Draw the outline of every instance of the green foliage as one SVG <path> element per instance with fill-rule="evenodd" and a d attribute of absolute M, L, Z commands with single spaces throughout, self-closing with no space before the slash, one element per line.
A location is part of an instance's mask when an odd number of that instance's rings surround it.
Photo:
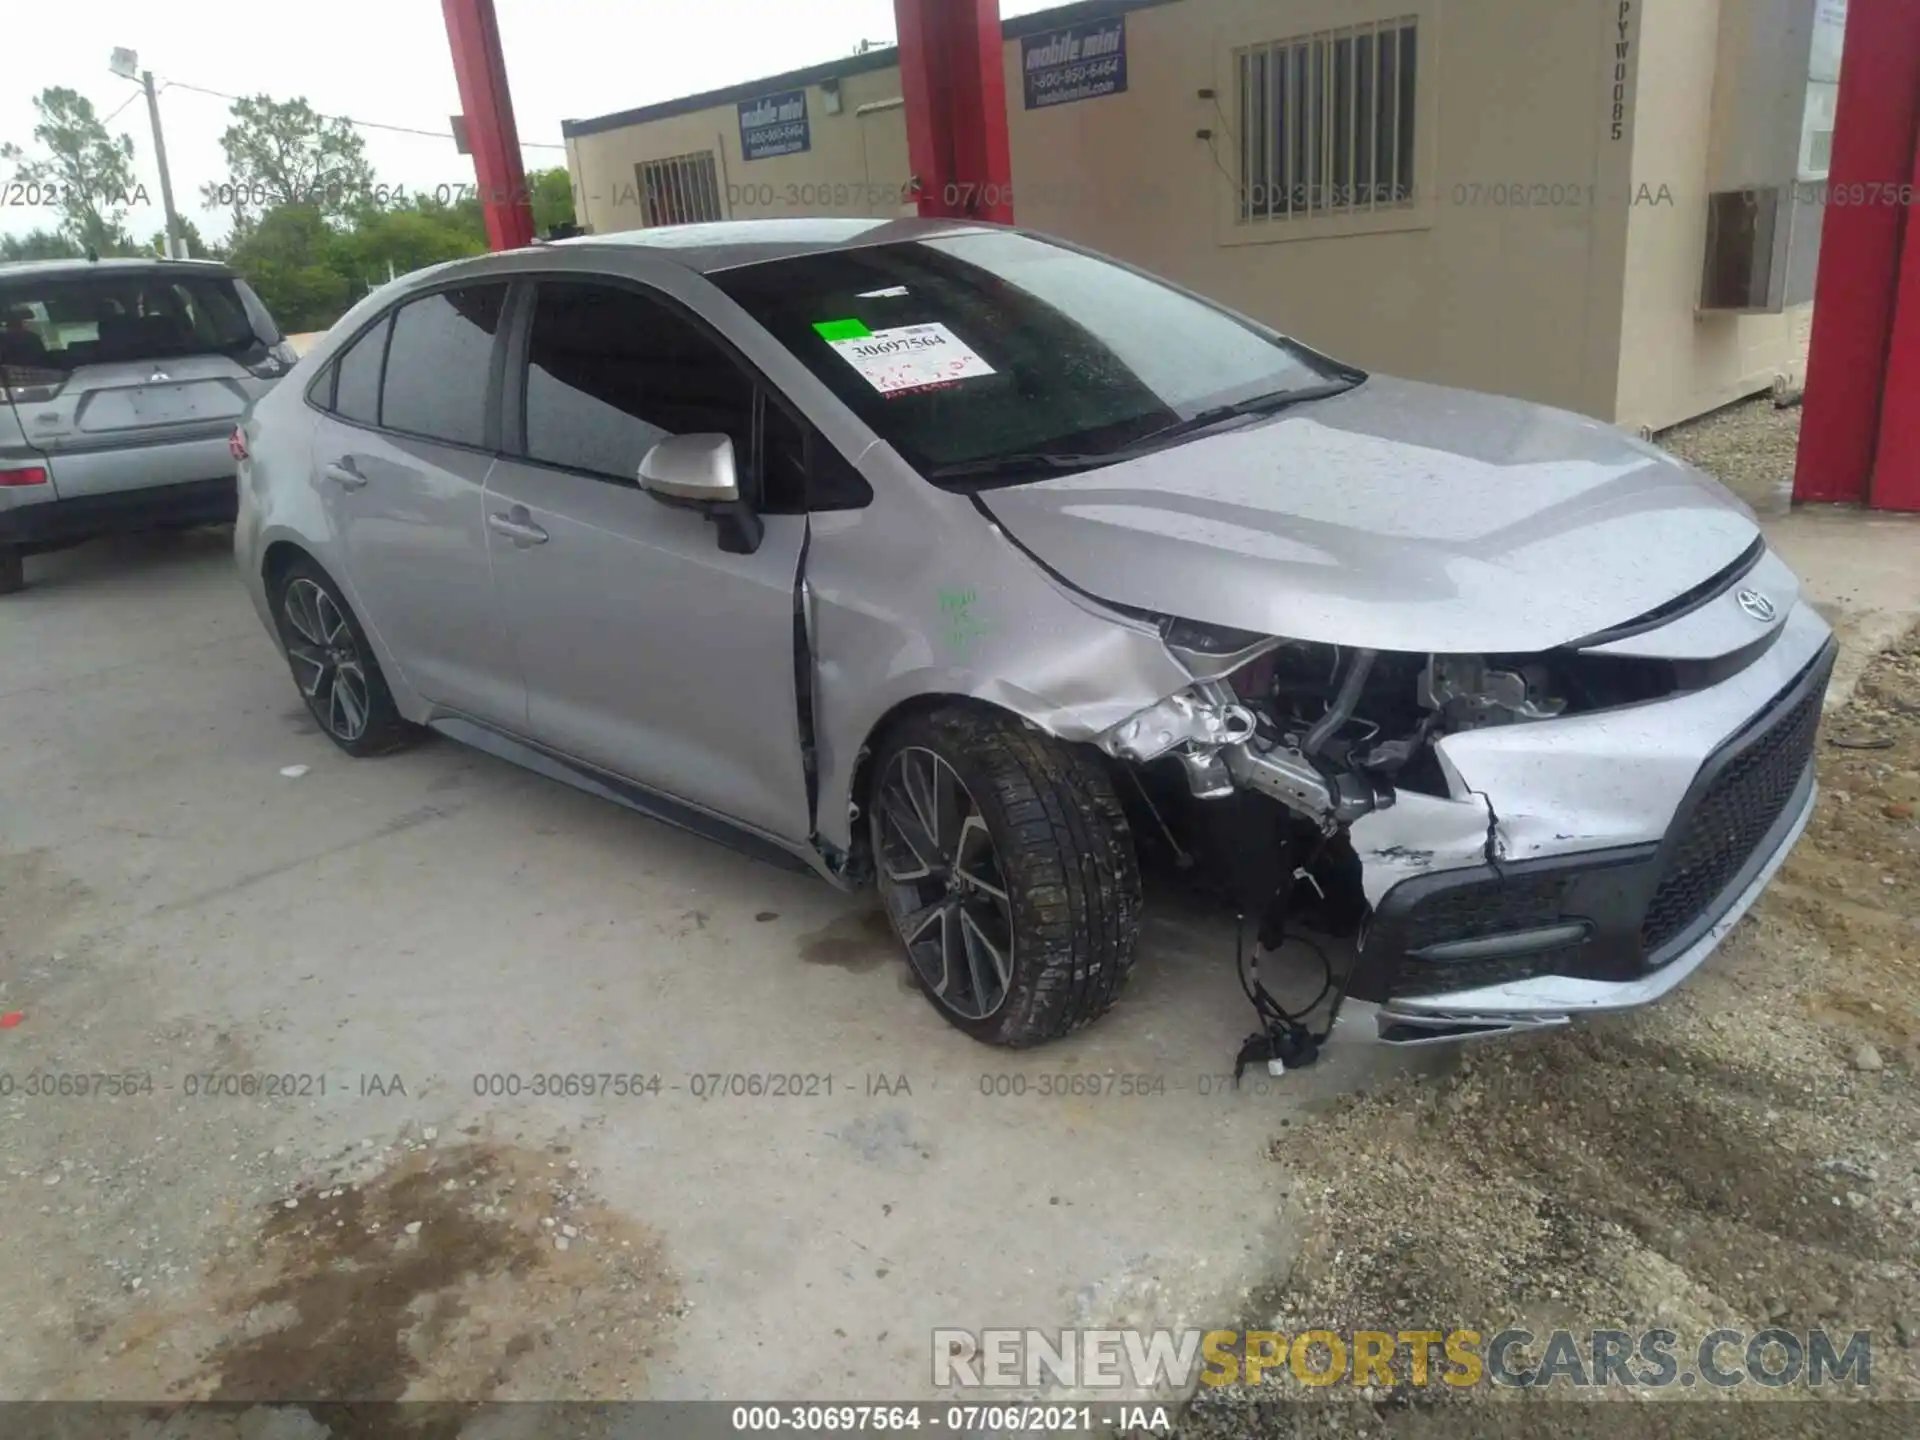
<path fill-rule="evenodd" d="M 185 257 L 195 259 L 217 258 L 214 249 L 206 242 L 193 221 L 183 215 L 179 221 Z M 147 249 L 150 253 L 160 256 L 167 256 L 167 231 L 162 228 L 155 231 L 149 242 Z"/>
<path fill-rule="evenodd" d="M 529 172 L 526 176 L 536 235 L 547 235 L 558 224 L 573 224 L 576 219 L 571 176 L 564 166 Z"/>
<path fill-rule="evenodd" d="M 64 234 L 54 231 L 39 229 L 22 236 L 0 235 L 0 261 L 80 258 L 84 253 L 82 247 Z"/>
<path fill-rule="evenodd" d="M 243 234 L 237 235 L 227 259 L 249 280 L 283 328 L 291 332 L 326 329 L 351 305 L 393 276 L 486 251 L 486 243 L 478 205 L 470 201 L 450 205 L 419 197 L 388 209 L 363 204 L 344 225 L 331 224 L 318 205 L 283 205 L 267 211 Z"/>
<path fill-rule="evenodd" d="M 70 89 L 50 86 L 33 99 L 38 119 L 31 136 L 43 153 L 34 157 L 15 143 L 0 144 L 0 160 L 12 164 L 12 181 L 43 193 L 60 215 L 57 231 L 80 249 L 91 247 L 100 255 L 136 253 L 138 248 L 123 224 L 129 206 L 146 198 L 132 171 L 133 143 L 129 135 L 111 136 L 89 100 Z"/>
<path fill-rule="evenodd" d="M 234 101 L 231 108 L 233 123 L 222 133 L 221 144 L 230 170 L 226 182 L 202 187 L 206 205 L 231 209 L 237 231 L 248 228 L 275 206 L 304 205 L 317 209 L 329 222 L 341 223 L 359 207 L 373 191 L 373 174 L 364 154 L 364 142 L 348 122 L 322 117 L 302 97 L 280 103 L 263 94 Z"/>
<path fill-rule="evenodd" d="M 390 273 L 396 275 L 486 251 L 485 233 L 477 205 L 468 202 L 446 205 L 418 196 L 410 204 L 383 210 L 366 207 L 356 216 L 353 227 L 338 234 L 333 251 L 335 266 L 344 273 L 374 286 L 385 281 Z"/>
<path fill-rule="evenodd" d="M 361 294 L 334 265 L 335 234 L 317 207 L 305 205 L 284 205 L 268 212 L 233 244 L 228 260 L 247 278 L 287 333 L 327 329 Z"/>

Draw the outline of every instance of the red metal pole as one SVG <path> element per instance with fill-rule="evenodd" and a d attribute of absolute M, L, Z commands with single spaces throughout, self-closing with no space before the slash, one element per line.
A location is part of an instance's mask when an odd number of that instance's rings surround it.
<path fill-rule="evenodd" d="M 441 0 L 490 247 L 496 251 L 517 248 L 533 242 L 533 222 L 497 24 L 492 0 Z"/>
<path fill-rule="evenodd" d="M 1794 487 L 1795 500 L 1842 501 L 1880 500 L 1884 487 L 1870 484 L 1883 428 L 1884 397 L 1895 396 L 1889 364 L 1904 245 L 1909 288 L 1920 289 L 1908 187 L 1915 170 L 1916 135 L 1920 135 L 1920 7 L 1911 0 L 1851 0 L 1844 40 L 1834 139 L 1823 224 L 1805 397 Z M 1907 304 L 1901 349 L 1920 355 L 1920 294 Z M 1899 465 L 1898 447 L 1905 445 L 1908 464 L 1920 453 L 1896 415 L 1889 414 L 1896 449 L 1886 459 Z"/>
<path fill-rule="evenodd" d="M 999 0 L 895 0 L 910 163 L 919 187 L 917 201 L 922 216 L 978 219 L 1010 224 L 1014 218 Z"/>
<path fill-rule="evenodd" d="M 1877 444 L 1867 499 L 1872 508 L 1920 512 L 1920 213 L 1910 207 L 1920 204 L 1920 136 L 1916 137 L 1910 174 L 1909 205 L 1899 263 L 1898 293 L 1893 309 Z"/>

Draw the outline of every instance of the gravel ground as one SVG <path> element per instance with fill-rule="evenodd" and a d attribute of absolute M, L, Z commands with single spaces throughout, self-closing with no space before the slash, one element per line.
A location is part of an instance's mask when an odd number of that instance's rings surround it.
<path fill-rule="evenodd" d="M 1801 415 L 1800 408 L 1776 409 L 1770 396 L 1762 395 L 1716 411 L 1659 434 L 1656 438 L 1662 448 L 1722 479 L 1761 514 L 1784 513 L 1790 501 Z"/>
<path fill-rule="evenodd" d="M 1920 1265 L 1920 756 L 1920 629 L 1872 665 L 1849 705 L 1824 719 L 1817 763 L 1823 792 L 1805 838 L 1760 903 L 1700 975 L 1657 1007 L 1551 1034 L 1466 1049 L 1453 1069 L 1343 1100 L 1274 1141 L 1304 1247 L 1268 1290 L 1250 1294 L 1244 1324 L 1270 1330 L 1468 1328 L 1676 1330 L 1683 1361 L 1712 1328 L 1872 1331 L 1872 1399 L 1920 1398 Z M 1253 1412 L 1245 1390 L 1213 1393 L 1192 1407 L 1181 1433 L 1190 1436 L 1605 1434 L 1915 1434 L 1920 1407 L 1846 1404 L 1825 1391 L 1741 1389 L 1743 1402 L 1780 1395 L 1811 1403 L 1696 1404 L 1714 1391 L 1611 1389 L 1612 1404 L 1571 1402 L 1571 1390 L 1411 1389 L 1402 1365 L 1393 1390 L 1304 1389 L 1282 1371 L 1268 1376 L 1261 1400 L 1316 1399 Z M 1891 742 L 1880 748 L 1841 748 L 1835 741 Z"/>

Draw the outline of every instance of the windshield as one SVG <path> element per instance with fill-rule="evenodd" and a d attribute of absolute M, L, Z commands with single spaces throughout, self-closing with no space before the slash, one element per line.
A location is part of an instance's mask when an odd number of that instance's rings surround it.
<path fill-rule="evenodd" d="M 993 232 L 815 254 L 748 266 L 710 276 L 915 467 L 939 481 L 942 470 L 988 468 L 996 457 L 1071 456 L 1078 460 L 1117 452 L 1198 416 L 1240 402 L 1314 391 L 1359 377 L 1147 276 L 1029 235 Z"/>
<path fill-rule="evenodd" d="M 70 372 L 84 365 L 216 353 L 239 357 L 272 344 L 280 338 L 264 309 L 235 277 L 138 271 L 14 280 L 0 284 L 0 362 L 16 368 Z"/>

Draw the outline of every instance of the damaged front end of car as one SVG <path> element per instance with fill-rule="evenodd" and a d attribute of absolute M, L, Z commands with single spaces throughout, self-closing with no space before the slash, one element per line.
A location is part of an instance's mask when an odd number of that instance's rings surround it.
<path fill-rule="evenodd" d="M 1104 731 L 1093 742 L 1133 777 L 1144 843 L 1160 842 L 1180 867 L 1212 883 L 1269 955 L 1290 939 L 1290 923 L 1354 940 L 1358 956 L 1342 975 L 1328 964 L 1321 1021 L 1278 1005 L 1238 955 L 1243 985 L 1263 1021 L 1240 1058 L 1290 1067 L 1313 1060 L 1348 997 L 1371 1005 L 1379 1040 L 1408 1045 L 1561 1025 L 1580 1012 L 1645 1004 L 1683 979 L 1752 901 L 1799 833 L 1811 804 L 1813 731 L 1833 654 L 1823 623 L 1803 606 L 1741 652 L 1685 660 L 1597 642 L 1529 655 L 1412 654 L 1265 637 L 1150 616 L 1194 682 Z"/>

